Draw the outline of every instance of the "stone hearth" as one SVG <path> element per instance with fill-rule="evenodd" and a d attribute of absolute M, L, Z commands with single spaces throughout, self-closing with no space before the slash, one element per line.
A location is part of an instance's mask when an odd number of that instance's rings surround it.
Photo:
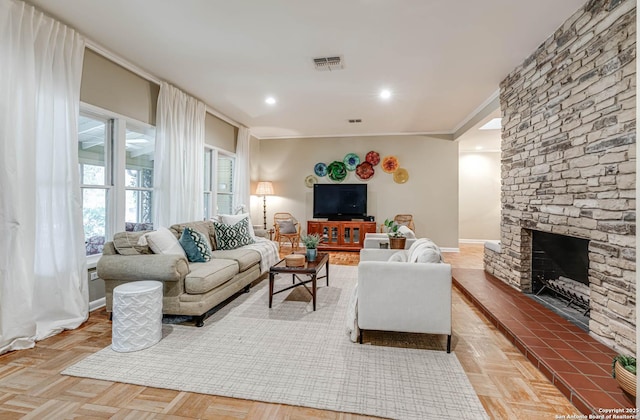
<path fill-rule="evenodd" d="M 532 231 L 554 233 L 588 240 L 588 279 L 590 286 L 590 334 L 603 343 L 620 351 L 636 354 L 635 328 L 635 258 L 636 212 L 635 187 L 636 167 L 635 74 L 636 40 L 635 2 L 630 0 L 590 0 L 566 22 L 500 84 L 500 99 L 502 114 L 502 190 L 501 247 L 499 252 L 487 250 L 485 270 L 520 291 L 532 291 L 531 257 L 532 253 Z"/>

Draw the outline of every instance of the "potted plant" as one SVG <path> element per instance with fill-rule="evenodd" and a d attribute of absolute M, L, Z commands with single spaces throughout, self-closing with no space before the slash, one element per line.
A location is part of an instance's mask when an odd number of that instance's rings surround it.
<path fill-rule="evenodd" d="M 320 235 L 313 233 L 315 234 L 311 234 L 302 236 L 301 240 L 304 245 L 306 249 L 306 257 L 308 261 L 315 261 L 317 254 L 317 247 L 320 241 Z"/>
<path fill-rule="evenodd" d="M 619 355 L 614 357 L 612 365 L 612 375 L 617 381 L 620 387 L 625 391 L 635 397 L 636 395 L 636 358 L 631 356 Z"/>
<path fill-rule="evenodd" d="M 387 235 L 389 236 L 390 246 L 391 249 L 405 249 L 406 238 L 403 233 L 398 230 L 400 225 L 391 219 L 387 219 L 384 221 L 384 225 L 387 231 Z"/>

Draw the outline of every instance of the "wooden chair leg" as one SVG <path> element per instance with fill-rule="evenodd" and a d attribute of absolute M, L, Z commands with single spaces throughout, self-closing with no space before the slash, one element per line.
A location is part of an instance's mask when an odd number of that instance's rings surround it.
<path fill-rule="evenodd" d="M 451 337 L 453 336 L 449 335 L 447 337 L 447 353 L 450 353 L 451 351 Z"/>

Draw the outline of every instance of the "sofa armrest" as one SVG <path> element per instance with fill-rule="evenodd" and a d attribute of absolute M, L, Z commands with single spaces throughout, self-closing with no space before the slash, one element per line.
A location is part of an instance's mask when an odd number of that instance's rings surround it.
<path fill-rule="evenodd" d="M 361 329 L 441 334 L 451 334 L 452 281 L 450 264 L 441 263 L 421 263 L 361 261 L 358 267 L 358 324 Z"/>
<path fill-rule="evenodd" d="M 98 262 L 97 267 L 97 273 L 99 277 L 105 280 L 123 280 L 128 281 L 147 280 L 170 281 L 178 281 L 184 278 L 190 271 L 186 258 L 178 255 L 142 254 L 144 255 L 103 255 Z"/>

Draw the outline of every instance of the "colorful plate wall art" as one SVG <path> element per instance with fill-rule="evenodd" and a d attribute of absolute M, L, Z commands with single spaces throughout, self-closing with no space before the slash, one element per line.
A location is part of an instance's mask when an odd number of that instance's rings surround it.
<path fill-rule="evenodd" d="M 407 182 L 409 178 L 409 176 L 408 171 L 404 168 L 398 168 L 393 174 L 393 178 L 395 183 L 403 184 Z"/>
<path fill-rule="evenodd" d="M 318 179 L 313 175 L 308 175 L 305 179 L 305 183 L 306 187 L 310 188 L 314 187 L 312 186 L 318 182 Z"/>
<path fill-rule="evenodd" d="M 397 158 L 394 156 L 387 156 L 382 159 L 382 169 L 387 173 L 393 173 L 399 168 L 399 164 Z"/>
<path fill-rule="evenodd" d="M 347 171 L 346 166 L 343 162 L 338 161 L 334 161 L 327 166 L 327 171 L 329 179 L 336 182 L 341 182 L 345 179 L 347 175 Z"/>
<path fill-rule="evenodd" d="M 314 172 L 317 176 L 322 177 L 326 176 L 327 174 L 327 166 L 325 163 L 319 162 L 321 163 L 317 163 L 314 167 Z"/>
<path fill-rule="evenodd" d="M 365 181 L 370 179 L 375 173 L 373 166 L 370 162 L 366 161 L 357 165 L 355 172 L 357 177 L 361 180 Z"/>
<path fill-rule="evenodd" d="M 379 153 L 374 151 L 371 151 L 366 154 L 366 156 L 365 160 L 373 166 L 376 166 L 380 161 L 380 157 Z"/>
<path fill-rule="evenodd" d="M 344 157 L 343 162 L 345 165 L 347 170 L 352 171 L 354 171 L 359 163 L 360 163 L 360 159 L 358 155 L 354 153 L 349 153 Z"/>

